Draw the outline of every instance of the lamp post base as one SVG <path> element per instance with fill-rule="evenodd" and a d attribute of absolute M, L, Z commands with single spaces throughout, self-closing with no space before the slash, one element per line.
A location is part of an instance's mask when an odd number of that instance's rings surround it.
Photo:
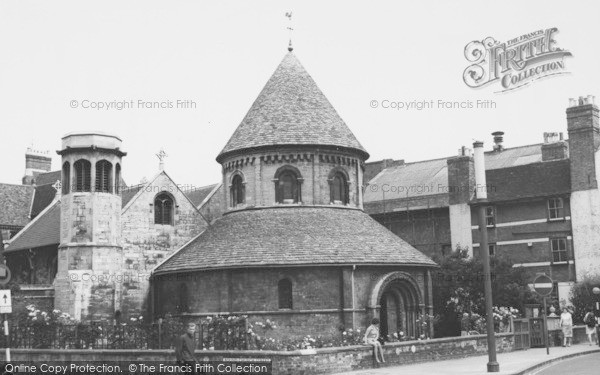
<path fill-rule="evenodd" d="M 499 367 L 499 363 L 497 362 L 488 362 L 487 365 L 487 371 L 490 372 L 498 372 L 500 371 Z"/>

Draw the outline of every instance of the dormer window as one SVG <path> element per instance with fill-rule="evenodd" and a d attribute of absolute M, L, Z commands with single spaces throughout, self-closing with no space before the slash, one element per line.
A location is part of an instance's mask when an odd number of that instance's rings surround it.
<path fill-rule="evenodd" d="M 345 205 L 349 203 L 349 192 L 347 180 L 345 175 L 340 172 L 336 172 L 333 177 L 329 180 L 330 184 L 330 195 L 331 203 L 336 204 L 341 204 Z"/>
<path fill-rule="evenodd" d="M 239 174 L 237 174 L 233 177 L 230 190 L 231 194 L 231 207 L 235 207 L 239 205 L 243 205 L 245 202 L 245 185 L 242 176 Z"/>
<path fill-rule="evenodd" d="M 293 204 L 301 202 L 301 180 L 299 172 L 294 169 L 282 167 L 284 169 L 280 169 L 276 175 L 275 181 L 276 197 L 276 202 L 283 204 Z"/>

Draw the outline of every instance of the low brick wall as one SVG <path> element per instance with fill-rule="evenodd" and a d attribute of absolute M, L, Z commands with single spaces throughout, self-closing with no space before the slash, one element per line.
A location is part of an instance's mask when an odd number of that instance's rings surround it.
<path fill-rule="evenodd" d="M 348 346 L 350 347 L 327 348 L 313 350 L 283 351 L 197 351 L 197 359 L 205 361 L 219 361 L 225 358 L 268 358 L 272 359 L 273 374 L 297 375 L 314 374 L 326 374 L 374 367 L 373 350 L 368 346 Z M 487 339 L 485 335 L 470 336 L 395 343 L 384 345 L 384 354 L 387 361 L 385 365 L 389 366 L 482 355 L 487 354 Z M 84 361 L 89 362 L 118 361 L 158 361 L 171 364 L 175 359 L 172 350 L 66 350 L 44 349 L 12 349 L 12 362 L 25 361 L 33 361 L 39 363 L 47 361 Z M 513 350 L 514 344 L 513 334 L 497 334 L 496 343 L 498 352 L 508 352 Z M 4 360 L 4 350 L 0 350 L 0 360 Z"/>

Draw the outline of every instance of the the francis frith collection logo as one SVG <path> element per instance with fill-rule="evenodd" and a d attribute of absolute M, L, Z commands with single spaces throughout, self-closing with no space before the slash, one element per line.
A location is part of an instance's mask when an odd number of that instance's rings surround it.
<path fill-rule="evenodd" d="M 508 91 L 525 86 L 538 79 L 568 73 L 565 69 L 565 57 L 573 56 L 569 51 L 559 48 L 554 37 L 558 30 L 557 28 L 550 28 L 543 30 L 538 30 L 501 43 L 490 36 L 480 41 L 473 41 L 466 46 L 464 52 L 466 59 L 472 64 L 465 69 L 463 76 L 464 81 L 469 87 L 478 88 L 497 82 L 502 88 L 498 92 Z"/>

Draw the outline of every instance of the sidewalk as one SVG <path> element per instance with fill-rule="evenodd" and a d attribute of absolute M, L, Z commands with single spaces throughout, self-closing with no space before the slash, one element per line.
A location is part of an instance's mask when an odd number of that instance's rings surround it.
<path fill-rule="evenodd" d="M 335 375 L 391 375 L 395 374 L 408 375 L 419 375 L 423 374 L 442 375 L 474 375 L 487 374 L 487 368 L 488 356 L 480 356 L 399 366 L 387 367 L 376 369 L 361 370 L 337 374 Z M 546 355 L 546 348 L 539 348 L 517 351 L 509 353 L 498 354 L 497 358 L 500 365 L 500 372 L 494 374 L 503 375 L 516 375 L 527 374 L 529 369 L 545 366 L 548 361 L 554 362 L 574 356 L 590 353 L 600 353 L 600 347 L 586 344 L 580 344 L 570 347 L 550 347 L 550 355 Z"/>

